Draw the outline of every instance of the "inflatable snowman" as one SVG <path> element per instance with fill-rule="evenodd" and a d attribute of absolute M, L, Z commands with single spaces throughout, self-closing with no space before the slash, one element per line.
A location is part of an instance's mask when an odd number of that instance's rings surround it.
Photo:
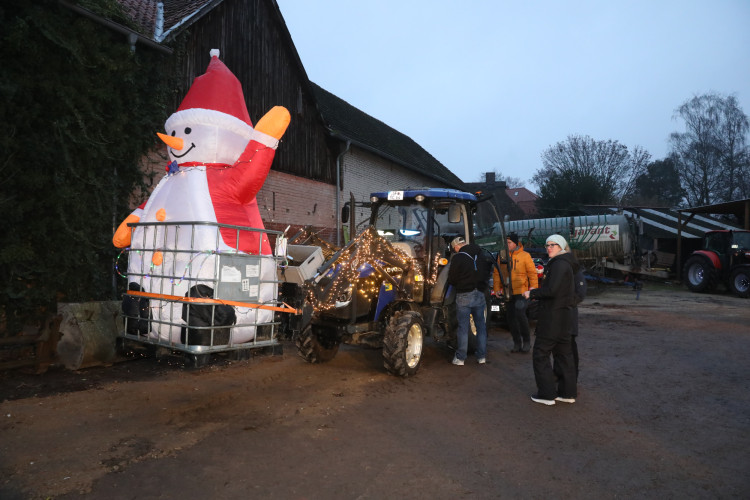
<path fill-rule="evenodd" d="M 150 297 L 145 310 L 141 298 L 141 334 L 176 343 L 185 343 L 186 304 L 175 302 L 175 297 L 200 296 L 223 299 L 221 295 L 213 297 L 216 287 L 247 292 L 246 302 L 269 304 L 276 299 L 276 272 L 270 244 L 264 231 L 238 230 L 237 227 L 264 229 L 255 198 L 268 175 L 279 141 L 290 122 L 290 115 L 284 107 L 273 107 L 253 128 L 239 81 L 219 58 L 219 51 L 213 48 L 206 73 L 196 78 L 178 109 L 165 122 L 166 134 L 157 134 L 167 145 L 170 162 L 166 173 L 146 201 L 122 222 L 112 239 L 117 248 L 129 247 L 128 272 L 129 289 L 147 293 Z M 242 344 L 255 338 L 256 325 L 271 322 L 273 311 L 235 305 L 232 318 L 231 336 L 219 343 Z M 213 322 L 221 311 L 212 307 L 210 317 Z M 244 264 L 240 258 L 257 255 Z M 133 230 L 127 223 L 140 223 Z"/>

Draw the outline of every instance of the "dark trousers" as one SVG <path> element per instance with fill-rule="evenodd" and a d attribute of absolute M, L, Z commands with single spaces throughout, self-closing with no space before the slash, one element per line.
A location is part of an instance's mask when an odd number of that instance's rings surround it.
<path fill-rule="evenodd" d="M 519 348 L 523 345 L 521 343 L 530 344 L 530 331 L 529 324 L 526 312 L 528 305 L 528 301 L 521 295 L 513 295 L 510 299 L 509 306 L 507 310 L 509 327 L 514 343 L 514 347 Z"/>
<path fill-rule="evenodd" d="M 579 360 L 578 349 L 576 340 L 578 335 L 572 335 L 571 338 L 571 348 L 573 356 L 576 375 L 576 378 L 578 378 L 579 370 Z"/>
<path fill-rule="evenodd" d="M 575 398 L 577 394 L 577 379 L 570 335 L 564 335 L 559 338 L 552 338 L 536 337 L 532 354 L 534 374 L 538 390 L 537 394 L 539 398 L 552 400 L 559 396 L 566 398 Z M 553 357 L 555 368 L 554 369 L 549 356 Z"/>
<path fill-rule="evenodd" d="M 575 369 L 576 377 L 576 381 L 579 377 L 579 359 L 578 348 L 576 340 L 578 335 L 571 335 L 571 348 Z M 558 380 L 561 378 L 560 368 L 557 364 L 553 364 L 553 370 Z"/>

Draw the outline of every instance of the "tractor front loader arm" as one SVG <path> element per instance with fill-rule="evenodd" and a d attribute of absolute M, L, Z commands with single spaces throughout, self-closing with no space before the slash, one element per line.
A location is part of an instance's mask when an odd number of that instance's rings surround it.
<path fill-rule="evenodd" d="M 370 226 L 354 238 L 344 247 L 339 250 L 327 261 L 318 268 L 316 275 L 305 282 L 307 301 L 312 303 L 315 311 L 334 307 L 336 299 L 360 281 L 366 278 L 373 280 L 373 273 L 379 281 L 388 280 L 402 297 L 405 293 L 403 283 L 406 275 L 413 265 L 412 259 L 392 246 L 390 242 L 378 234 L 374 227 Z M 393 268 L 397 268 L 400 272 L 393 273 Z M 400 275 L 401 279 L 397 279 L 395 275 Z"/>

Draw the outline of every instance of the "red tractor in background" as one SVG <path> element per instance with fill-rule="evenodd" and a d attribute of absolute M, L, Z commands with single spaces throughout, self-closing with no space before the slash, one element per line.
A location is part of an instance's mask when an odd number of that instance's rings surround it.
<path fill-rule="evenodd" d="M 688 289 L 694 292 L 704 293 L 713 291 L 719 282 L 724 283 L 731 292 L 741 297 L 750 297 L 750 231 L 736 230 L 720 230 L 707 232 L 704 237 L 702 249 L 694 252 L 687 260 L 684 267 L 683 275 Z"/>

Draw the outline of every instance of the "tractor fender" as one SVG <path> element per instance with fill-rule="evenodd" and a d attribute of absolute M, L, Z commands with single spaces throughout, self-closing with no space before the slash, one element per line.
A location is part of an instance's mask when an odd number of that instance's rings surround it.
<path fill-rule="evenodd" d="M 708 250 L 698 250 L 694 252 L 693 251 L 693 255 L 702 255 L 708 258 L 714 268 L 718 270 L 722 269 L 722 265 L 720 260 L 716 253 Z"/>

